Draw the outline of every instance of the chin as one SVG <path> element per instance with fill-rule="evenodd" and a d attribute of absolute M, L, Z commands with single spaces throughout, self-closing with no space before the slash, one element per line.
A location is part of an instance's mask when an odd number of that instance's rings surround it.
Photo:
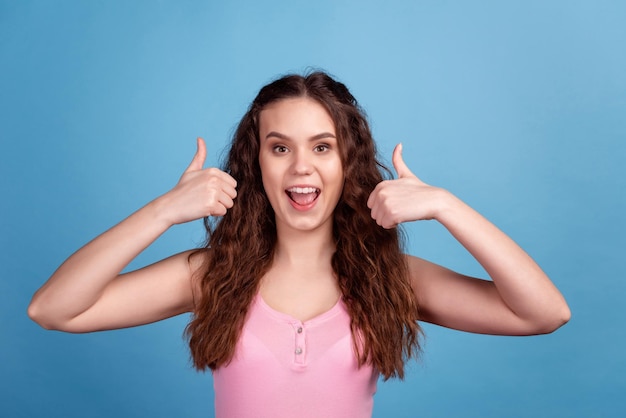
<path fill-rule="evenodd" d="M 291 230 L 303 232 L 314 231 L 325 227 L 329 227 L 329 231 L 332 227 L 332 221 L 329 219 L 304 219 L 284 219 L 278 222 L 287 230 Z"/>

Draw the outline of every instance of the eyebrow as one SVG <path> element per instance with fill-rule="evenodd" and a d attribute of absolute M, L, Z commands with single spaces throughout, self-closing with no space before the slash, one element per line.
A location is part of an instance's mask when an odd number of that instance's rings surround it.
<path fill-rule="evenodd" d="M 337 139 L 335 135 L 329 132 L 324 132 L 317 134 L 309 138 L 309 141 L 313 141 L 328 138 L 333 138 Z M 266 140 L 270 138 L 270 137 L 274 137 L 283 140 L 290 140 L 292 139 L 288 136 L 280 133 L 279 132 L 271 131 L 265 137 Z"/>

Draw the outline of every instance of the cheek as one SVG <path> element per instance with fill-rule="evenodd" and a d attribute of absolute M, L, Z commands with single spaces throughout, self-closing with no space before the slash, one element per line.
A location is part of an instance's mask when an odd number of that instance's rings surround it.
<path fill-rule="evenodd" d="M 271 171 L 270 169 L 271 167 L 267 162 L 262 156 L 259 156 L 259 164 L 261 175 L 262 182 L 265 188 L 266 187 L 268 186 L 269 179 L 271 178 Z"/>
<path fill-rule="evenodd" d="M 326 175 L 326 181 L 327 185 L 332 185 L 334 194 L 337 201 L 342 194 L 345 182 L 345 177 L 343 169 L 341 163 L 336 163 L 326 167 L 325 171 Z"/>
<path fill-rule="evenodd" d="M 269 200 L 273 202 L 275 195 L 282 192 L 280 189 L 281 185 L 280 181 L 277 175 L 269 167 L 262 168 L 261 173 L 261 178 L 265 193 Z"/>
<path fill-rule="evenodd" d="M 342 187 L 345 179 L 345 174 L 344 172 L 342 163 L 339 161 L 337 161 L 328 167 L 328 171 L 327 172 L 333 177 L 334 181 L 340 184 L 341 184 Z"/>

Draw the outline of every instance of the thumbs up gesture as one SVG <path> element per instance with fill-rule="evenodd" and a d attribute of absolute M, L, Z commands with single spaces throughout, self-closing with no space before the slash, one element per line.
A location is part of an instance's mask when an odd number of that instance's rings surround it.
<path fill-rule="evenodd" d="M 176 186 L 161 198 L 169 220 L 173 224 L 178 224 L 209 216 L 223 216 L 234 204 L 233 200 L 237 195 L 236 189 L 237 183 L 235 179 L 225 172 L 216 168 L 203 168 L 207 153 L 205 142 L 201 137 L 197 139 L 197 151 L 189 165 L 182 175 Z"/>
<path fill-rule="evenodd" d="M 436 215 L 442 189 L 437 188 L 427 185 L 411 172 L 402 158 L 402 144 L 398 144 L 393 151 L 392 162 L 398 177 L 397 179 L 383 181 L 377 185 L 369 197 L 367 205 L 371 210 L 371 217 L 383 228 L 390 229 L 401 223 L 419 220 L 433 219 Z"/>

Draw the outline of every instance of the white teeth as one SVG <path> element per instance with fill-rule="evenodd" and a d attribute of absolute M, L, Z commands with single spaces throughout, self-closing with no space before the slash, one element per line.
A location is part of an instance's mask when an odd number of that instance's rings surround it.
<path fill-rule="evenodd" d="M 287 192 L 294 193 L 305 194 L 314 193 L 318 191 L 318 189 L 311 187 L 293 187 L 286 190 L 289 191 Z"/>

